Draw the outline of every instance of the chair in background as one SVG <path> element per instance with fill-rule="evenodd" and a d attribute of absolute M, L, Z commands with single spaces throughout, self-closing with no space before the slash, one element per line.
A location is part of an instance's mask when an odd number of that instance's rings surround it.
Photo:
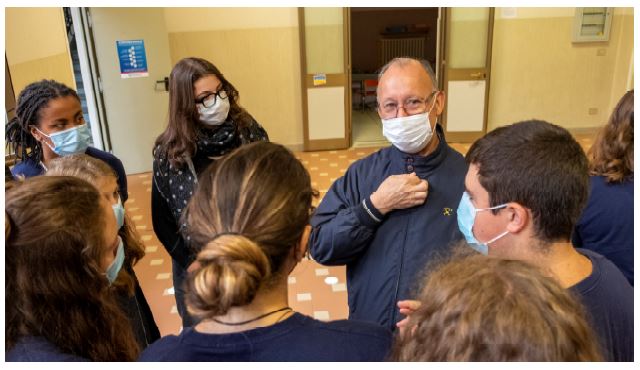
<path fill-rule="evenodd" d="M 371 106 L 375 107 L 376 99 L 377 94 L 376 93 L 378 82 L 377 80 L 370 79 L 366 79 L 362 81 L 362 91 L 361 96 L 362 108 L 363 112 L 367 106 Z"/>
<path fill-rule="evenodd" d="M 362 104 L 363 90 L 363 86 L 362 81 L 353 80 L 351 84 L 352 96 L 352 109 L 358 109 L 360 108 Z"/>

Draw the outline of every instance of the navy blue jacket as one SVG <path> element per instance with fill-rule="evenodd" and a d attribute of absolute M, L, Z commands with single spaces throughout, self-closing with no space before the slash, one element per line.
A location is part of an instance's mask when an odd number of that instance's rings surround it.
<path fill-rule="evenodd" d="M 597 253 L 584 249 L 577 249 L 578 252 L 590 259 L 592 266 L 592 274 L 569 289 L 579 298 L 585 308 L 588 319 L 592 325 L 604 357 L 606 361 L 634 361 L 634 329 L 633 288 L 614 264 Z"/>
<path fill-rule="evenodd" d="M 5 355 L 5 361 L 10 362 L 67 362 L 90 361 L 88 360 L 74 355 L 61 352 L 56 346 L 42 337 L 27 336 L 20 339 Z"/>
<path fill-rule="evenodd" d="M 403 153 L 392 145 L 351 164 L 344 176 L 336 180 L 318 207 L 311 221 L 312 229 L 309 245 L 310 252 L 314 259 L 324 265 L 346 265 L 349 309 L 349 318 L 378 323 L 394 331 L 396 322 L 402 319 L 397 308 L 397 300 L 414 298 L 419 284 L 420 273 L 433 257 L 447 252 L 449 243 L 462 239 L 457 223 L 456 211 L 463 192 L 467 166 L 462 155 L 450 147 L 444 139 L 441 128 L 437 126 L 440 143 L 434 152 L 425 157 Z M 429 182 L 429 189 L 426 201 L 423 205 L 412 208 L 392 211 L 383 217 L 371 204 L 369 197 L 388 176 L 412 173 Z M 382 222 L 376 221 L 363 206 L 363 200 L 372 214 Z"/>
<path fill-rule="evenodd" d="M 120 159 L 119 159 L 112 154 L 92 147 L 88 147 L 85 154 L 105 162 L 113 169 L 117 176 L 117 181 L 122 202 L 125 203 L 128 198 L 127 179 L 124 167 Z M 27 159 L 16 164 L 11 170 L 14 177 L 23 176 L 27 178 L 44 174 L 45 170 L 41 163 L 37 163 L 29 159 Z"/>
<path fill-rule="evenodd" d="M 187 327 L 177 336 L 173 335 L 165 336 L 150 346 L 141 354 L 140 361 L 294 361 L 381 361 L 385 359 L 391 345 L 391 333 L 378 325 L 352 321 L 322 322 L 297 313 L 289 318 L 274 325 L 231 334 L 207 334 L 198 332 L 192 327 Z"/>
<path fill-rule="evenodd" d="M 634 242 L 633 201 L 633 177 L 620 183 L 607 183 L 604 176 L 594 176 L 590 178 L 591 190 L 589 200 L 575 229 L 572 238 L 574 246 L 595 251 L 613 262 L 625 276 L 633 287 Z"/>

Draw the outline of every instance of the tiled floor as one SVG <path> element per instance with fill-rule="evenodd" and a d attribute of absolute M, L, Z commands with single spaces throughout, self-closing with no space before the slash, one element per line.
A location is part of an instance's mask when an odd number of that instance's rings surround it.
<path fill-rule="evenodd" d="M 150 203 L 151 177 L 149 173 L 128 176 L 130 197 L 126 204 L 127 212 L 135 222 L 145 244 L 147 254 L 134 268 L 149 302 L 162 335 L 178 333 L 181 327 L 180 320 L 176 310 L 171 277 L 171 261 L 168 254 L 156 238 L 151 225 Z M 295 310 L 322 320 L 331 320 L 347 318 L 348 313 L 345 273 L 344 266 L 334 267 L 322 266 L 311 260 L 303 260 L 292 273 L 289 278 L 289 299 L 291 307 Z M 352 148 L 347 150 L 316 152 L 301 152 L 296 154 L 309 171 L 312 179 L 312 186 L 320 192 L 320 199 L 324 196 L 332 183 L 343 174 L 351 163 L 379 149 L 377 148 Z M 575 135 L 585 150 L 590 147 L 593 133 Z M 464 155 L 470 147 L 470 143 L 451 143 L 453 147 Z"/>

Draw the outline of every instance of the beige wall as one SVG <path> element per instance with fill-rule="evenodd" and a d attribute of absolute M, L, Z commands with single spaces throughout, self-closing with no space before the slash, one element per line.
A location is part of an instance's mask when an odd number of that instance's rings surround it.
<path fill-rule="evenodd" d="M 475 8 L 451 8 L 450 31 L 450 43 L 448 64 L 449 68 L 483 68 L 486 66 L 487 44 L 488 34 L 487 27 L 489 16 L 489 9 L 484 7 L 482 12 Z"/>
<path fill-rule="evenodd" d="M 544 119 L 568 128 L 583 128 L 599 126 L 605 123 L 614 105 L 627 89 L 632 70 L 633 36 L 633 8 L 615 8 L 609 41 L 594 43 L 572 43 L 572 30 L 575 8 L 553 8 L 537 9 L 517 8 L 517 18 L 502 18 L 501 8 L 497 8 L 494 30 L 488 129 L 522 120 L 532 118 Z M 597 109 L 597 114 L 588 113 L 591 108 Z"/>
<path fill-rule="evenodd" d="M 343 8 L 335 7 L 330 8 L 305 8 L 305 30 L 306 58 L 307 74 L 325 73 L 328 74 L 337 74 L 344 73 L 343 42 Z"/>
<path fill-rule="evenodd" d="M 240 91 L 240 102 L 268 132 L 272 141 L 281 143 L 295 149 L 301 149 L 303 140 L 300 70 L 300 59 L 297 8 L 165 8 L 165 18 L 169 35 L 171 60 L 174 64 L 181 58 L 192 56 L 205 58 L 215 64 L 225 76 Z"/>
<path fill-rule="evenodd" d="M 23 88 L 30 83 L 44 78 L 53 79 L 75 88 L 72 65 L 67 42 L 64 18 L 62 8 L 5 8 L 5 50 L 16 97 Z"/>
<path fill-rule="evenodd" d="M 609 42 L 572 44 L 571 35 L 575 8 L 517 8 L 517 18 L 503 18 L 501 9 L 496 7 L 488 129 L 528 118 L 540 118 L 571 128 L 588 128 L 604 124 L 612 108 L 633 81 L 633 8 L 615 8 Z M 297 8 L 165 8 L 164 13 L 169 39 L 172 64 L 186 56 L 198 56 L 211 60 L 240 91 L 241 103 L 268 131 L 273 141 L 300 148 L 303 141 L 299 41 Z M 29 83 L 42 78 L 53 78 L 74 87 L 73 77 L 61 8 L 6 8 L 6 53 L 16 93 Z M 591 108 L 597 109 L 597 113 L 589 114 Z"/>

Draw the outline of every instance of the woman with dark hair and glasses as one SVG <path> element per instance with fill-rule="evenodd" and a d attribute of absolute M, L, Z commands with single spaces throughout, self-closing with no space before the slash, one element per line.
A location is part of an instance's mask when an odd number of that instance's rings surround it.
<path fill-rule="evenodd" d="M 186 58 L 179 61 L 172 70 L 169 81 L 169 118 L 167 128 L 156 140 L 153 152 L 152 218 L 154 230 L 158 238 L 172 257 L 174 286 L 178 311 L 185 327 L 194 324 L 185 309 L 183 284 L 187 268 L 194 259 L 189 247 L 189 239 L 182 236 L 183 226 L 179 222 L 180 217 L 195 189 L 198 176 L 213 160 L 230 152 L 244 144 L 257 141 L 268 141 L 267 133 L 244 108 L 238 105 L 239 93 L 236 89 L 213 64 L 206 60 L 198 58 Z"/>

